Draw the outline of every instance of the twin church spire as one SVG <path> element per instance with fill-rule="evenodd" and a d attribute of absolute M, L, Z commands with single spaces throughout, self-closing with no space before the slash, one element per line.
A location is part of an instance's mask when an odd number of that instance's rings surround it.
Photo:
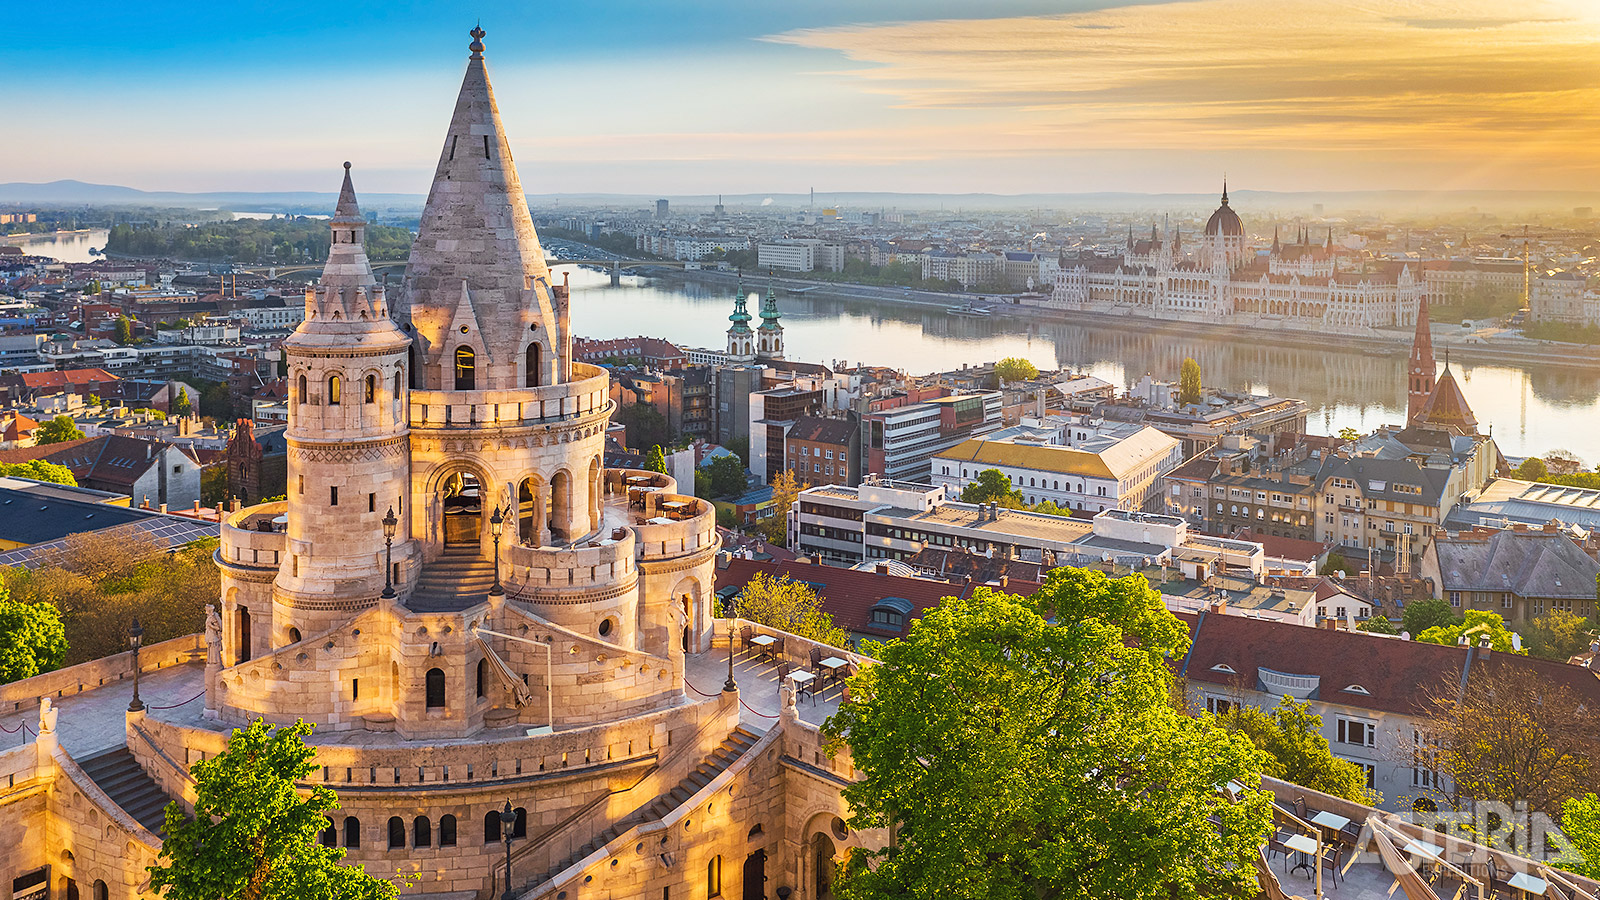
<path fill-rule="evenodd" d="M 728 330 L 727 356 L 730 363 L 750 363 L 760 361 L 777 361 L 784 359 L 783 330 L 777 305 L 775 290 L 770 280 L 765 298 L 761 302 L 759 313 L 761 324 L 753 331 L 749 325 L 753 318 L 747 307 L 747 296 L 741 280 L 735 295 L 734 312 L 728 318 L 733 324 Z"/>

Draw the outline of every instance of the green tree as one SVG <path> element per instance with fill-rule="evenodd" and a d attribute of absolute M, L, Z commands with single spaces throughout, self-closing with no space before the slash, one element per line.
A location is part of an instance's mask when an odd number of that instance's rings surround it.
<path fill-rule="evenodd" d="M 984 503 L 1000 501 L 1004 505 L 1015 507 L 1022 504 L 1022 493 L 1013 488 L 1010 479 L 998 469 L 991 468 L 980 471 L 972 482 L 962 489 L 961 500 L 968 503 Z"/>
<path fill-rule="evenodd" d="M 11 598 L 5 584 L 0 584 L 0 682 L 7 683 L 34 676 L 58 668 L 64 660 L 68 646 L 63 625 L 57 609 L 49 603 L 30 603 Z"/>
<path fill-rule="evenodd" d="M 1600 879 L 1600 797 L 1593 793 L 1588 793 L 1582 796 L 1567 799 L 1563 807 L 1562 830 L 1573 846 L 1557 861 L 1563 868 L 1589 878 Z"/>
<path fill-rule="evenodd" d="M 1541 458 L 1532 457 L 1523 461 L 1513 472 L 1513 477 L 1520 480 L 1535 482 L 1543 481 L 1549 474 L 1546 464 Z"/>
<path fill-rule="evenodd" d="M 733 438 L 725 444 L 725 448 L 734 453 L 738 456 L 744 468 L 748 469 L 750 464 L 750 444 L 748 436 Z"/>
<path fill-rule="evenodd" d="M 793 470 L 783 470 L 772 482 L 774 504 L 771 513 L 758 520 L 756 524 L 757 529 L 766 541 L 785 548 L 788 543 L 787 522 L 789 513 L 797 499 L 799 492 L 809 486 L 802 484 Z"/>
<path fill-rule="evenodd" d="M 1359 803 L 1372 804 L 1376 800 L 1366 786 L 1365 772 L 1355 764 L 1333 756 L 1328 740 L 1321 734 L 1322 718 L 1310 711 L 1309 704 L 1285 696 L 1276 708 L 1266 710 L 1250 705 L 1239 705 L 1217 717 L 1218 724 L 1226 730 L 1247 736 L 1268 757 L 1263 774 Z"/>
<path fill-rule="evenodd" d="M 1051 572 L 1044 587 L 1029 599 L 978 589 L 968 598 L 947 598 L 914 625 L 908 637 L 873 649 L 882 663 L 864 668 L 850 683 L 852 698 L 824 726 L 831 738 L 848 745 L 863 779 L 844 789 L 855 828 L 895 828 L 895 847 L 859 853 L 842 873 L 835 894 L 844 900 L 910 897 L 1089 898 L 1249 897 L 1256 894 L 1253 862 L 1270 827 L 1270 796 L 1256 788 L 1263 757 L 1247 739 L 1180 712 L 1168 701 L 1174 683 L 1166 659 L 1187 652 L 1188 633 L 1141 577 L 1112 582 L 1099 573 L 1062 567 Z M 1246 786 L 1238 803 L 1228 802 L 1216 788 L 1232 779 Z"/>
<path fill-rule="evenodd" d="M 1352 427 L 1343 427 L 1337 434 L 1338 439 L 1347 442 L 1358 440 L 1361 436 L 1359 431 Z"/>
<path fill-rule="evenodd" d="M 1039 371 L 1029 360 L 1018 357 L 1008 357 L 1001 360 L 996 364 L 994 372 L 1001 383 L 1020 381 L 1029 381 L 1038 377 Z"/>
<path fill-rule="evenodd" d="M 1513 651 L 1513 635 L 1504 625 L 1504 618 L 1499 613 L 1477 610 L 1467 610 L 1461 623 L 1451 625 L 1435 626 L 1415 635 L 1414 639 L 1421 642 L 1455 646 L 1464 635 L 1472 646 L 1476 646 L 1484 635 L 1489 636 L 1493 650 L 1499 652 L 1514 652 L 1526 654 L 1527 649 Z"/>
<path fill-rule="evenodd" d="M 125 316 L 119 316 L 115 323 L 114 336 L 114 341 L 120 345 L 126 345 L 132 342 L 133 338 L 132 322 Z"/>
<path fill-rule="evenodd" d="M 95 407 L 103 406 L 103 400 L 99 395 L 91 393 L 85 401 L 88 406 Z"/>
<path fill-rule="evenodd" d="M 335 792 L 319 784 L 302 797 L 295 784 L 311 775 L 315 753 L 303 740 L 313 727 L 303 722 L 275 728 L 258 719 L 246 728 L 234 730 L 225 751 L 191 766 L 195 782 L 195 818 L 189 817 L 175 800 L 165 808 L 166 839 L 157 863 L 149 867 L 151 889 L 169 900 L 214 900 L 218 897 L 242 900 L 377 900 L 399 896 L 394 883 L 367 874 L 364 867 L 339 865 L 345 851 L 320 845 L 316 838 L 330 823 L 327 813 L 339 808 Z"/>
<path fill-rule="evenodd" d="M 666 473 L 666 457 L 661 445 L 655 445 L 645 454 L 644 463 L 644 467 L 648 470 L 662 473 Z"/>
<path fill-rule="evenodd" d="M 1435 598 L 1409 603 L 1405 606 L 1402 615 L 1402 623 L 1404 630 L 1415 637 L 1432 628 L 1450 626 L 1460 621 L 1455 611 L 1445 600 Z"/>
<path fill-rule="evenodd" d="M 718 456 L 698 469 L 696 475 L 696 487 L 697 495 L 707 499 L 732 496 L 736 496 L 743 493 L 747 484 L 746 469 L 736 456 Z"/>
<path fill-rule="evenodd" d="M 226 382 L 197 382 L 196 386 L 200 389 L 199 406 L 201 415 L 219 422 L 231 422 L 234 417 L 233 399 L 232 394 Z"/>
<path fill-rule="evenodd" d="M 75 422 L 69 415 L 59 415 L 40 425 L 35 432 L 35 442 L 39 445 L 46 445 L 84 438 L 85 434 L 76 426 Z"/>
<path fill-rule="evenodd" d="M 227 468 L 225 464 L 215 464 L 203 469 L 201 475 L 201 503 L 208 507 L 214 507 L 218 504 L 226 502 L 229 496 Z"/>
<path fill-rule="evenodd" d="M 180 418 L 189 416 L 194 409 L 186 389 L 180 388 L 177 398 L 173 401 L 172 408 L 172 414 Z"/>
<path fill-rule="evenodd" d="M 1386 617 L 1379 615 L 1357 624 L 1357 629 L 1365 632 L 1386 635 L 1399 635 L 1399 631 Z"/>
<path fill-rule="evenodd" d="M 746 583 L 739 596 L 737 610 L 739 616 L 825 645 L 844 648 L 849 647 L 849 633 L 837 626 L 831 615 L 823 610 L 820 597 L 805 583 L 791 581 L 787 575 L 775 579 L 763 573 L 757 573 Z"/>
<path fill-rule="evenodd" d="M 1199 403 L 1202 395 L 1202 382 L 1200 365 L 1192 358 L 1185 358 L 1180 368 L 1178 403 L 1183 404 Z"/>
<path fill-rule="evenodd" d="M 11 476 L 70 486 L 77 486 L 77 482 L 70 468 L 40 460 L 32 460 L 27 462 L 11 464 L 0 463 L 0 476 Z"/>
<path fill-rule="evenodd" d="M 1593 627 L 1589 619 L 1573 613 L 1553 610 L 1545 615 L 1534 618 L 1522 630 L 1529 655 L 1561 662 L 1565 662 L 1573 656 L 1586 650 L 1592 638 Z"/>
<path fill-rule="evenodd" d="M 1320 574 L 1327 575 L 1332 575 L 1342 571 L 1349 573 L 1348 563 L 1345 557 L 1337 551 L 1330 553 L 1320 570 Z"/>

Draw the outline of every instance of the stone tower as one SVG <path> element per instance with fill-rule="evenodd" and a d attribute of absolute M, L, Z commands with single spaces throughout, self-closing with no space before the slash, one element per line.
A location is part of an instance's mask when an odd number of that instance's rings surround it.
<path fill-rule="evenodd" d="M 1437 367 L 1431 343 L 1431 334 L 1427 300 L 1424 295 L 1418 306 L 1416 330 L 1407 370 L 1407 423 L 1414 423 L 1422 413 L 1434 391 Z"/>
<path fill-rule="evenodd" d="M 253 623 L 256 641 L 316 633 L 350 610 L 375 604 L 384 582 L 384 539 L 381 520 L 392 506 L 398 515 L 406 512 L 408 442 L 406 357 L 410 341 L 391 321 L 384 289 L 374 278 L 364 247 L 364 227 L 347 164 L 336 212 L 330 222 L 330 254 L 318 285 L 306 294 L 306 319 L 284 343 L 291 386 L 287 446 L 287 531 L 289 547 L 275 583 L 272 623 Z M 395 541 L 400 559 L 408 556 L 409 537 L 403 525 Z M 337 611 L 328 609 L 327 596 L 336 592 L 348 598 Z"/>
<path fill-rule="evenodd" d="M 761 324 L 758 329 L 757 358 L 764 361 L 780 361 L 784 359 L 783 336 L 783 328 L 779 321 L 780 315 L 777 308 L 775 290 L 770 282 L 760 310 Z"/>
<path fill-rule="evenodd" d="M 728 318 L 733 323 L 727 331 L 728 339 L 727 350 L 728 362 L 738 364 L 755 362 L 756 357 L 755 334 L 748 324 L 752 318 L 747 309 L 745 292 L 741 282 L 736 292 L 734 312 Z"/>
<path fill-rule="evenodd" d="M 543 251 L 533 227 L 485 67 L 481 37 L 475 36 L 467 69 L 453 113 L 395 309 L 396 321 L 414 338 L 414 386 L 434 390 L 459 391 L 503 390 L 552 384 L 571 379 L 567 300 L 552 287 Z"/>

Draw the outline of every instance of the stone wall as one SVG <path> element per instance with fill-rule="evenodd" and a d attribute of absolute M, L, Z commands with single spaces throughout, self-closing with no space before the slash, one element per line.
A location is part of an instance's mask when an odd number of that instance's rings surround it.
<path fill-rule="evenodd" d="M 10 712 L 37 708 L 42 697 L 59 699 L 132 677 L 132 650 L 45 673 L 0 686 L 0 708 Z M 203 635 L 193 634 L 143 647 L 140 652 L 140 672 L 149 672 L 204 659 L 205 650 Z"/>

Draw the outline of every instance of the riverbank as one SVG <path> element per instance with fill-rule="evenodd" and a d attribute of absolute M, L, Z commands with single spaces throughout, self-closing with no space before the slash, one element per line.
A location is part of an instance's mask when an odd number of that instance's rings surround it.
<path fill-rule="evenodd" d="M 1407 357 L 1414 335 L 1410 329 L 1375 330 L 1365 334 L 1330 333 L 1258 316 L 1219 322 L 1203 319 L 1168 319 L 1084 310 L 1064 310 L 1021 305 L 988 295 L 952 292 L 948 293 L 773 276 L 749 279 L 748 288 L 764 290 L 768 281 L 788 294 L 800 293 L 842 301 L 861 300 L 892 303 L 944 312 L 948 307 L 981 304 L 993 309 L 991 318 L 1132 329 L 1178 337 L 1208 336 L 1223 339 L 1237 339 L 1243 334 L 1270 333 L 1273 344 L 1315 351 L 1334 349 L 1382 357 Z M 1436 356 L 1446 353 L 1464 362 L 1487 365 L 1499 363 L 1566 367 L 1585 370 L 1600 369 L 1600 347 L 1530 340 L 1492 329 L 1468 331 L 1435 324 L 1432 333 Z M 660 269 L 648 270 L 648 276 L 668 281 L 692 281 L 727 285 L 739 281 L 739 274 L 712 270 Z"/>

